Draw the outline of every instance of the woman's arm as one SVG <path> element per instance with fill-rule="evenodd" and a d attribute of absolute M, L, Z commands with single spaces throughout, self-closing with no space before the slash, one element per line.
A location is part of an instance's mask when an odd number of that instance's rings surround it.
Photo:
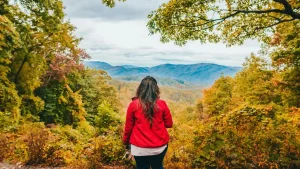
<path fill-rule="evenodd" d="M 172 128 L 173 124 L 172 116 L 168 107 L 165 101 L 163 101 L 163 102 L 165 106 L 165 108 L 163 114 L 164 124 L 166 128 Z"/>
<path fill-rule="evenodd" d="M 124 133 L 123 138 L 122 140 L 125 145 L 129 144 L 129 140 L 132 132 L 132 130 L 134 126 L 135 121 L 134 114 L 133 104 L 131 103 L 128 107 L 126 115 L 126 119 Z"/>

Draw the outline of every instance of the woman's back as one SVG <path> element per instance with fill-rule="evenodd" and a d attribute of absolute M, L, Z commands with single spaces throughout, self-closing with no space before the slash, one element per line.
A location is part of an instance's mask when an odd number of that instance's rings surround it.
<path fill-rule="evenodd" d="M 137 89 L 136 95 L 128 107 L 126 117 L 125 127 L 123 139 L 124 145 L 132 145 L 131 153 L 134 157 L 136 161 L 137 169 L 146 169 L 150 168 L 150 166 L 154 169 L 163 169 L 163 160 L 168 148 L 169 136 L 167 129 L 168 128 L 172 127 L 173 123 L 171 114 L 166 102 L 160 99 L 160 91 L 156 81 L 153 77 L 147 76 L 142 81 Z"/>
<path fill-rule="evenodd" d="M 139 99 L 134 99 L 130 104 L 127 111 L 126 124 L 123 140 L 125 144 L 128 141 L 132 144 L 140 147 L 149 148 L 159 147 L 167 144 L 169 140 L 169 136 L 166 128 L 171 128 L 173 123 L 171 114 L 166 102 L 160 99 L 156 100 L 156 107 L 154 111 L 154 115 L 153 118 L 152 125 L 147 118 L 144 113 Z"/>

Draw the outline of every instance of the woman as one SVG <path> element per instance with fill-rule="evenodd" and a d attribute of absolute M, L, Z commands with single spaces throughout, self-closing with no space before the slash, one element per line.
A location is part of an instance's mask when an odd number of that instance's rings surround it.
<path fill-rule="evenodd" d="M 134 157 L 136 162 L 137 169 L 150 169 L 150 165 L 152 169 L 163 169 L 163 159 L 166 153 L 167 149 L 167 145 L 169 141 L 169 136 L 168 132 L 166 128 L 171 128 L 173 124 L 172 116 L 168 107 L 165 101 L 161 100 L 159 96 L 160 92 L 158 87 L 157 82 L 153 77 L 147 76 L 141 82 L 137 90 L 136 95 L 132 100 L 127 110 L 125 127 L 123 139 L 123 143 L 126 145 L 130 145 L 131 149 L 131 153 Z"/>

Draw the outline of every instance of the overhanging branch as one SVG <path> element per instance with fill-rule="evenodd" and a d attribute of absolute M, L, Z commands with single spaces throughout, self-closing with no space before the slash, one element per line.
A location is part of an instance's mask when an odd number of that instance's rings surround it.
<path fill-rule="evenodd" d="M 272 0 L 283 5 L 284 7 L 284 14 L 290 15 L 292 18 L 296 19 L 300 19 L 300 13 L 295 12 L 292 7 L 290 3 L 285 0 Z"/>
<path fill-rule="evenodd" d="M 215 19 L 208 19 L 204 17 L 200 16 L 194 16 L 195 20 L 180 24 L 172 24 L 171 26 L 193 27 L 199 27 L 209 25 L 208 27 L 204 27 L 202 30 L 208 29 L 213 27 L 223 22 L 229 18 L 232 18 L 239 14 L 265 14 L 276 13 L 290 16 L 293 19 L 288 19 L 282 20 L 284 17 L 277 18 L 273 16 L 269 16 L 278 22 L 276 22 L 261 28 L 267 28 L 275 26 L 282 23 L 292 21 L 298 19 L 300 19 L 300 14 L 294 11 L 289 3 L 285 0 L 273 0 L 276 2 L 281 3 L 284 7 L 284 9 L 278 9 L 258 10 L 237 10 L 239 9 L 229 11 L 227 10 L 219 10 L 221 11 L 228 12 L 228 14 L 223 17 Z M 205 22 L 201 24 L 196 24 L 200 21 L 205 21 Z M 213 24 L 211 25 L 208 24 Z"/>

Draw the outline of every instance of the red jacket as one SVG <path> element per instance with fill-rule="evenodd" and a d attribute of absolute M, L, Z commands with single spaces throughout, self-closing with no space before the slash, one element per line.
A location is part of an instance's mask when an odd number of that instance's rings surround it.
<path fill-rule="evenodd" d="M 150 123 L 143 112 L 142 108 L 139 102 L 139 99 L 134 99 L 130 104 L 128 108 L 126 116 L 125 129 L 123 139 L 123 144 L 132 144 L 136 146 L 146 148 L 150 148 L 161 147 L 169 142 L 169 136 L 168 132 L 166 128 L 171 128 L 173 124 L 172 116 L 166 102 L 160 99 L 156 100 L 156 104 L 159 109 L 155 111 L 153 119 L 152 127 L 150 129 Z"/>

